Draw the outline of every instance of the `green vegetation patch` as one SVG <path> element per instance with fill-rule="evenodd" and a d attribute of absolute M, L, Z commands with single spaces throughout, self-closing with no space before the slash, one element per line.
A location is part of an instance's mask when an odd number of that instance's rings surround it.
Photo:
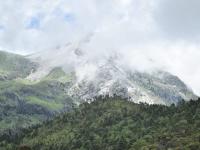
<path fill-rule="evenodd" d="M 61 103 L 57 103 L 53 101 L 49 101 L 42 99 L 41 99 L 37 97 L 31 96 L 27 97 L 26 96 L 27 102 L 27 103 L 39 105 L 44 107 L 48 109 L 55 110 L 59 110 L 63 108 L 63 105 Z"/>
<path fill-rule="evenodd" d="M 9 52 L 4 52 L 0 51 L 0 75 L 6 75 L 6 79 L 11 79 L 20 78 L 18 77 L 23 78 L 29 75 L 30 73 L 35 71 L 38 66 L 39 65 L 30 61 L 30 60 L 23 56 L 15 54 L 7 53 Z"/>
<path fill-rule="evenodd" d="M 56 67 L 52 69 L 49 74 L 42 79 L 43 81 L 54 80 L 64 83 L 71 82 L 75 77 L 74 72 L 66 73 L 65 73 L 61 67 Z"/>

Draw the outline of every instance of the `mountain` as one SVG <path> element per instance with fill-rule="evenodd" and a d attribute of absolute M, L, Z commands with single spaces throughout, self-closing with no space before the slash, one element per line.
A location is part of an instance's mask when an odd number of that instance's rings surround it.
<path fill-rule="evenodd" d="M 0 83 L 0 131 L 11 128 L 26 127 L 36 124 L 40 123 L 45 120 L 52 117 L 57 114 L 64 111 L 68 111 L 75 105 L 71 97 L 65 94 L 64 88 L 70 85 L 71 76 L 64 73 L 61 68 L 55 68 L 46 76 L 38 81 L 32 81 L 27 79 L 28 76 L 33 73 L 38 69 L 39 65 L 26 57 L 14 54 L 4 52 L 0 52 L 0 68 L 1 72 L 0 74 L 1 78 Z"/>
<path fill-rule="evenodd" d="M 39 75 L 43 74 L 43 76 L 47 75 L 53 68 L 57 66 L 61 66 L 66 72 L 71 73 L 73 72 L 74 77 L 72 82 L 72 86 L 65 88 L 66 93 L 70 96 L 80 101 L 84 101 L 91 100 L 95 97 L 101 95 L 108 95 L 112 96 L 116 94 L 123 97 L 128 97 L 130 101 L 139 102 L 145 102 L 153 104 L 162 104 L 169 105 L 177 102 L 183 99 L 187 100 L 193 99 L 197 99 L 197 97 L 187 85 L 176 76 L 162 70 L 144 71 L 142 72 L 126 66 L 120 64 L 120 58 L 117 54 L 107 57 L 101 59 L 101 61 L 96 60 L 92 60 L 86 55 L 91 55 L 83 51 L 82 47 L 87 43 L 82 42 L 74 44 L 69 43 L 62 47 L 50 51 L 30 56 L 30 59 L 39 60 L 42 67 L 37 71 L 29 77 L 37 79 L 43 78 Z M 50 53 L 54 53 L 54 55 L 46 56 Z M 68 55 L 68 59 L 64 58 Z M 47 64 L 45 68 L 43 64 Z"/>
<path fill-rule="evenodd" d="M 82 50 L 69 44 L 64 48 L 69 47 L 68 59 L 61 59 L 66 53 L 66 49 L 60 50 L 57 53 L 46 60 L 37 56 L 22 56 L 4 52 L 0 52 L 0 130 L 3 130 L 11 128 L 26 127 L 39 123 L 60 113 L 68 111 L 85 101 L 91 101 L 96 97 L 101 95 L 104 96 L 108 95 L 112 96 L 116 95 L 137 103 L 142 102 L 146 102 L 152 104 L 162 104 L 169 105 L 173 103 L 177 103 L 181 100 L 198 99 L 195 95 L 179 78 L 163 71 L 145 72 L 141 72 L 126 68 L 117 63 L 119 58 L 113 57 L 106 59 L 101 62 L 90 62 L 82 51 Z M 76 66 L 71 65 L 76 63 Z"/>
<path fill-rule="evenodd" d="M 195 95 L 178 77 L 171 74 L 167 72 L 161 71 L 155 71 L 150 73 L 146 72 L 140 72 L 123 68 L 114 61 L 117 61 L 113 59 L 109 59 L 102 64 L 97 64 L 95 73 L 94 77 L 90 78 L 84 78 L 79 82 L 78 82 L 68 89 L 67 88 L 68 94 L 79 99 L 90 100 L 97 96 L 104 95 L 108 95 L 112 96 L 115 95 L 127 98 L 131 101 L 139 103 L 140 102 L 146 102 L 152 104 L 162 104 L 169 105 L 173 103 L 177 103 L 179 101 L 183 99 L 187 100 L 194 99 L 198 99 Z M 85 68 L 89 67 L 87 62 L 84 67 Z"/>
<path fill-rule="evenodd" d="M 36 70 L 39 64 L 31 62 L 30 60 L 22 56 L 15 54 L 8 53 L 6 52 L 0 51 L 0 80 L 7 80 L 19 78 L 24 78 L 29 74 L 32 72 L 36 71 Z"/>
<path fill-rule="evenodd" d="M 161 105 L 151 105 L 142 103 L 138 104 L 131 102 L 126 99 L 122 99 L 118 97 L 98 97 L 96 100 L 90 103 L 83 103 L 77 108 L 68 113 L 59 116 L 50 121 L 47 122 L 42 125 L 22 130 L 17 130 L 6 132 L 0 136 L 0 147 L 4 150 L 11 150 L 15 149 L 24 150 L 67 150 L 65 149 L 75 150 L 147 150 L 151 149 L 156 150 L 179 149 L 183 150 L 196 150 L 200 149 L 200 100 L 185 102 L 183 101 L 179 102 L 177 106 L 173 105 L 169 106 Z"/>

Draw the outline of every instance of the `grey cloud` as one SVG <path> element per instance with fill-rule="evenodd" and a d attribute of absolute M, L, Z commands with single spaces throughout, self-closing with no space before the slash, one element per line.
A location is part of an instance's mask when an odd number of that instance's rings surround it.
<path fill-rule="evenodd" d="M 155 9 L 154 12 L 155 21 L 157 22 L 158 26 L 164 34 L 165 36 L 169 36 L 168 38 L 185 40 L 189 40 L 194 41 L 199 40 L 200 36 L 200 29 L 199 31 L 200 23 L 200 15 L 199 17 L 200 11 L 200 1 L 198 0 L 159 0 Z"/>

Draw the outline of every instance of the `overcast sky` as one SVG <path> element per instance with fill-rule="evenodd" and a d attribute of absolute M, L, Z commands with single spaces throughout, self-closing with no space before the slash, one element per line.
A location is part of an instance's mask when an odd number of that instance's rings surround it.
<path fill-rule="evenodd" d="M 100 57 L 107 53 L 121 53 L 123 56 L 121 62 L 132 67 L 143 69 L 148 69 L 153 67 L 162 68 L 178 76 L 200 96 L 200 15 L 200 0 L 0 0 L 0 49 L 23 54 L 33 53 L 39 51 L 47 51 L 61 45 L 71 42 L 79 41 L 90 35 L 90 41 L 84 48 L 91 57 L 95 59 Z"/>

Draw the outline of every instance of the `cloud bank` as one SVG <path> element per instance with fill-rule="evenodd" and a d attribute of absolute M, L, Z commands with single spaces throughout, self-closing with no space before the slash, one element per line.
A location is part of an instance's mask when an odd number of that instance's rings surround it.
<path fill-rule="evenodd" d="M 49 59 L 55 59 L 54 62 L 62 64 L 67 63 L 71 65 L 76 62 L 72 58 L 68 58 L 71 48 L 65 48 L 64 45 L 72 42 L 74 48 L 81 47 L 89 60 L 93 62 L 102 60 L 102 58 L 107 57 L 116 53 L 120 55 L 120 62 L 125 66 L 140 70 L 146 70 L 154 68 L 163 69 L 177 75 L 191 87 L 196 93 L 200 95 L 200 82 L 199 78 L 200 74 L 200 44 L 200 32 L 199 28 L 200 24 L 200 2 L 197 0 L 132 0 L 103 0 L 99 1 L 95 0 L 56 0 L 28 0 L 30 1 L 22 0 L 15 1 L 13 0 L 0 0 L 0 49 L 24 54 L 28 54 L 42 51 L 48 53 Z M 63 47 L 59 50 L 59 46 Z"/>

